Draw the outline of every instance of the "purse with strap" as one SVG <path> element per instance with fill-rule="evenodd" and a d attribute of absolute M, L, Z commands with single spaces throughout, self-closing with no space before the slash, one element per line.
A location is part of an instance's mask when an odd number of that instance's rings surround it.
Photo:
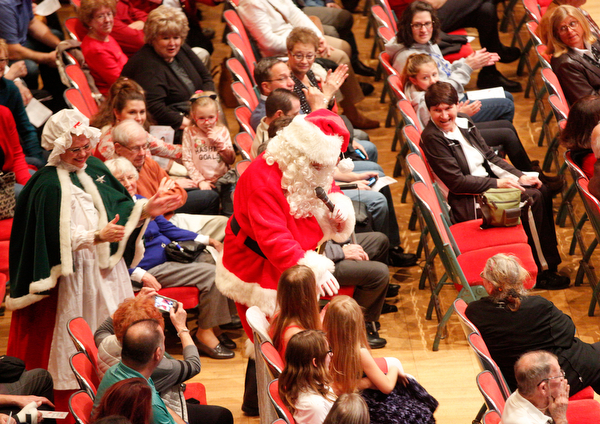
<path fill-rule="evenodd" d="M 191 240 L 186 241 L 173 241 L 164 247 L 169 260 L 184 263 L 191 263 L 205 250 L 206 246 L 204 244 Z"/>
<path fill-rule="evenodd" d="M 0 172 L 0 219 L 14 218 L 14 211 L 16 204 L 16 200 L 14 191 L 15 181 L 15 176 L 14 172 Z"/>
<path fill-rule="evenodd" d="M 483 220 L 482 228 L 499 227 L 506 227 L 515 226 L 520 223 L 521 209 L 521 199 L 522 191 L 516 188 L 492 188 L 479 195 L 479 202 L 482 214 Z"/>

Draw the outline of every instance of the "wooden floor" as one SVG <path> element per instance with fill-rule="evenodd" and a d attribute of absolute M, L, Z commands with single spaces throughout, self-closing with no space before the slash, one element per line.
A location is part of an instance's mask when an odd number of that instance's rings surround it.
<path fill-rule="evenodd" d="M 476 386 L 475 377 L 479 371 L 477 363 L 469 348 L 457 319 L 453 317 L 448 326 L 448 337 L 442 341 L 438 352 L 431 351 L 437 320 L 426 321 L 425 314 L 429 298 L 429 290 L 418 290 L 418 282 L 422 268 L 399 269 L 397 276 L 402 280 L 400 293 L 393 301 L 400 311 L 381 317 L 381 336 L 389 340 L 386 348 L 374 351 L 374 356 L 395 356 L 401 360 L 406 371 L 415 376 L 426 389 L 441 402 L 435 416 L 439 424 L 471 423 L 483 402 Z M 245 337 L 240 330 L 231 334 L 238 343 L 235 359 L 218 360 L 202 357 L 202 371 L 194 380 L 205 384 L 209 403 L 225 406 L 232 411 L 237 424 L 258 423 L 260 419 L 243 416 L 241 407 L 246 359 L 242 356 Z M 586 316 L 591 294 L 590 286 L 586 280 L 583 286 L 557 292 L 533 291 L 552 301 L 563 311 L 572 317 L 578 329 L 578 336 L 587 343 L 600 340 L 600 318 Z M 515 123 L 524 145 L 533 159 L 543 159 L 545 148 L 536 146 L 541 124 L 528 122 L 532 103 L 531 99 L 524 99 L 523 93 L 515 95 L 516 112 Z M 404 181 L 401 177 L 393 190 L 403 244 L 408 251 L 416 251 L 418 233 L 409 231 L 407 227 L 412 205 L 399 202 Z M 222 7 L 209 8 L 201 5 L 207 26 L 216 29 L 215 50 L 212 60 L 213 65 L 217 65 L 230 54 L 229 48 L 220 42 L 224 25 L 220 19 Z M 396 154 L 390 151 L 393 129 L 383 127 L 369 132 L 372 141 L 378 146 L 380 163 L 388 175 L 392 174 Z M 572 236 L 571 227 L 557 230 L 563 262 L 559 270 L 574 279 L 580 255 L 568 256 L 568 249 Z M 361 103 L 360 108 L 370 117 L 383 123 L 388 107 L 378 102 L 383 84 L 377 81 L 375 92 Z M 363 60 L 375 68 L 377 61 L 367 59 L 371 48 L 372 38 L 365 40 L 363 36 L 367 20 L 362 14 L 354 14 L 354 27 Z M 8 312 L 0 320 L 0 353 L 5 353 L 10 317 Z M 446 309 L 454 299 L 455 291 L 447 287 L 442 294 L 442 306 Z M 585 7 L 600 23 L 600 1 L 589 2 Z M 498 66 L 507 77 L 515 78 L 516 63 Z M 232 109 L 226 111 L 232 135 L 237 132 L 237 124 Z M 181 347 L 171 343 L 167 350 L 176 355 L 181 355 Z M 513 33 L 501 34 L 505 44 L 509 43 Z M 587 228 L 586 237 L 588 242 L 592 239 L 591 229 Z M 527 77 L 516 77 L 525 86 Z M 523 12 L 519 6 L 516 15 L 521 16 Z M 523 31 L 522 38 L 527 41 L 528 35 Z M 372 79 L 361 77 L 364 81 L 373 82 Z M 390 267 L 390 276 L 397 270 Z M 583 209 L 579 204 L 578 213 Z"/>

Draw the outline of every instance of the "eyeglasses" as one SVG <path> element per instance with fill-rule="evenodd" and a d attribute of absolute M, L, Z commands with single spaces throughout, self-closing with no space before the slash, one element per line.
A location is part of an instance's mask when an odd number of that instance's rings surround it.
<path fill-rule="evenodd" d="M 558 31 L 560 35 L 561 34 L 565 34 L 568 33 L 569 30 L 574 30 L 578 28 L 579 26 L 580 25 L 578 20 L 572 20 L 566 25 L 561 26 Z"/>
<path fill-rule="evenodd" d="M 77 154 L 81 152 L 81 151 L 88 152 L 92 147 L 90 143 L 87 144 L 81 147 L 67 149 L 67 151 L 72 152 L 70 153 Z"/>
<path fill-rule="evenodd" d="M 142 150 L 146 151 L 149 149 L 150 145 L 150 143 L 149 142 L 142 146 L 138 146 L 131 148 L 121 143 L 117 142 L 115 142 L 133 153 L 137 154 L 141 152 Z"/>
<path fill-rule="evenodd" d="M 537 386 L 538 386 L 544 382 L 545 381 L 553 380 L 556 379 L 560 379 L 565 378 L 565 374 L 564 370 L 560 369 L 561 375 L 553 377 L 546 378 L 540 381 Z"/>
<path fill-rule="evenodd" d="M 106 13 L 94 16 L 93 19 L 98 21 L 102 21 L 108 19 L 108 20 L 113 18 L 113 12 L 108 12 Z"/>
<path fill-rule="evenodd" d="M 426 29 L 431 29 L 433 24 L 432 20 L 428 22 L 422 23 L 413 23 L 411 24 L 411 28 L 414 29 L 419 30 L 424 27 Z"/>
<path fill-rule="evenodd" d="M 309 53 L 305 55 L 304 55 L 300 53 L 298 53 L 290 55 L 296 59 L 296 60 L 301 61 L 304 59 L 309 60 L 307 61 L 314 60 L 316 56 L 317 55 L 313 53 Z"/>
<path fill-rule="evenodd" d="M 195 118 L 196 121 L 201 122 L 213 123 L 217 121 L 217 116 L 212 116 L 214 117 L 200 118 Z"/>
<path fill-rule="evenodd" d="M 290 75 L 285 75 L 287 76 L 283 76 L 276 79 L 267 80 L 265 81 L 272 82 L 282 82 L 290 80 L 292 80 L 292 76 Z M 306 59 L 310 60 L 312 59 L 308 58 Z M 297 59 L 300 60 L 302 59 Z"/>

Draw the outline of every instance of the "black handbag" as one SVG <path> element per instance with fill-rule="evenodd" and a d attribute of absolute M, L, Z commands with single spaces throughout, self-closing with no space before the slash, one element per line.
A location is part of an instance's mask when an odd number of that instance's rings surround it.
<path fill-rule="evenodd" d="M 203 244 L 193 240 L 181 241 L 180 242 L 174 241 L 165 246 L 165 252 L 169 260 L 184 263 L 191 263 L 205 250 L 206 246 Z"/>

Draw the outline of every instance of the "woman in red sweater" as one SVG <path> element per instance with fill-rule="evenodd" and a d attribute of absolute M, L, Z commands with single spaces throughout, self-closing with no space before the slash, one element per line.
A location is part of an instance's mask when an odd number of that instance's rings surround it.
<path fill-rule="evenodd" d="M 14 172 L 17 184 L 25 185 L 31 176 L 20 144 L 15 122 L 11 112 L 7 107 L 0 105 L 0 166 L 3 172 Z"/>

